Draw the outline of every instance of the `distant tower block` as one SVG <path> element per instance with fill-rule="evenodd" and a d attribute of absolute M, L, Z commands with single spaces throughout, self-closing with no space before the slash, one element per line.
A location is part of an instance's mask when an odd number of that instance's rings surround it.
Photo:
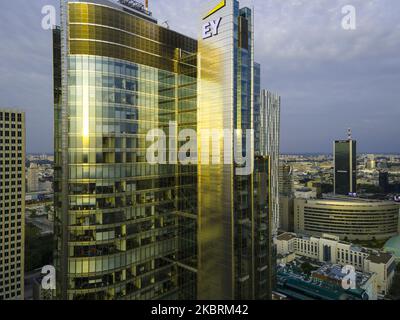
<path fill-rule="evenodd" d="M 357 143 L 352 137 L 352 131 L 349 127 L 348 132 L 348 140 L 339 140 L 334 142 L 334 190 L 335 194 L 344 195 L 355 194 L 357 191 L 357 182 L 356 178 L 357 172 L 357 154 L 356 149 Z"/>

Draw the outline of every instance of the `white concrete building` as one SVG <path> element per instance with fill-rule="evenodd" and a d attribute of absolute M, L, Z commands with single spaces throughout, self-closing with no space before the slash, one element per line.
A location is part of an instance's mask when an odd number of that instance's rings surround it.
<path fill-rule="evenodd" d="M 35 192 L 39 191 L 39 168 L 37 164 L 32 162 L 28 170 L 27 185 L 28 192 Z"/>
<path fill-rule="evenodd" d="M 366 259 L 365 266 L 365 270 L 369 272 L 373 272 L 377 274 L 378 292 L 384 295 L 388 294 L 394 279 L 396 262 L 395 264 L 395 258 L 392 254 L 380 252 L 379 254 L 371 255 Z"/>
<path fill-rule="evenodd" d="M 339 237 L 323 233 L 322 237 L 310 237 L 297 235 L 293 233 L 283 233 L 277 237 L 276 243 L 278 256 L 285 257 L 292 253 L 298 256 L 306 257 L 319 262 L 344 265 L 350 265 L 354 266 L 356 270 L 364 272 L 373 272 L 377 274 L 377 285 L 379 294 L 386 295 L 388 292 L 392 283 L 395 271 L 395 258 L 393 255 L 356 246 L 339 240 Z"/>

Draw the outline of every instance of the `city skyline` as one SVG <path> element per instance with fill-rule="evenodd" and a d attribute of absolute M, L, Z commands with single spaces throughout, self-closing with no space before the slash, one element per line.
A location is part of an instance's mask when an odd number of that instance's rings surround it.
<path fill-rule="evenodd" d="M 310 3 L 303 1 L 288 1 L 282 4 L 275 0 L 266 2 L 256 1 L 243 1 L 243 5 L 255 6 L 255 19 L 256 61 L 265 66 L 261 75 L 262 86 L 279 93 L 282 97 L 282 153 L 331 153 L 331 141 L 344 138 L 347 127 L 352 127 L 359 146 L 360 153 L 393 153 L 400 148 L 400 143 L 393 138 L 400 133 L 396 121 L 400 112 L 397 106 L 400 94 L 395 87 L 400 80 L 399 59 L 396 53 L 400 47 L 399 25 L 394 14 L 400 5 L 390 1 L 351 1 L 357 10 L 357 30 L 348 31 L 341 29 L 342 7 L 347 1 L 321 1 Z M 36 153 L 51 152 L 53 147 L 52 124 L 52 100 L 51 31 L 41 29 L 42 6 L 53 5 L 58 9 L 58 0 L 44 0 L 32 2 L 18 0 L 11 2 L 1 2 L 0 9 L 9 13 L 0 23 L 3 42 L 8 49 L 1 51 L 0 71 L 8 76 L 1 80 L 0 106 L 7 108 L 19 108 L 27 113 L 27 151 Z M 187 34 L 197 39 L 197 26 L 193 17 L 197 14 L 191 7 L 200 5 L 200 1 L 175 1 L 167 3 L 154 0 L 149 5 L 160 24 L 167 20 L 171 29 Z"/>
<path fill-rule="evenodd" d="M 0 51 L 0 169 L 0 300 L 142 301 L 135 312 L 156 315 L 254 315 L 253 301 L 309 301 L 400 300 L 400 141 L 399 137 L 400 65 L 400 4 L 392 0 L 172 0 L 16 0 L 1 3 L 0 35 L 4 49 Z"/>

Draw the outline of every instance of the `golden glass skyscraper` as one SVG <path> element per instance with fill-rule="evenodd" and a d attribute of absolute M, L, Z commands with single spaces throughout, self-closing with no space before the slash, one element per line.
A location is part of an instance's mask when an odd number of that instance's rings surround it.
<path fill-rule="evenodd" d="M 63 0 L 61 7 L 61 28 L 54 30 L 55 128 L 55 231 L 56 240 L 55 261 L 57 273 L 57 297 L 63 299 L 191 299 L 195 296 L 197 202 L 196 197 L 197 170 L 195 165 L 162 164 L 153 166 L 146 161 L 146 150 L 150 144 L 146 139 L 148 131 L 155 128 L 163 129 L 173 141 L 179 129 L 196 127 L 196 63 L 197 41 L 158 25 L 147 8 L 135 1 L 116 1 L 100 0 L 70 1 Z M 176 130 L 168 131 L 170 122 L 176 122 Z M 178 146 L 167 144 L 168 151 L 174 151 Z"/>
<path fill-rule="evenodd" d="M 25 114 L 16 110 L 6 109 L 0 109 L 0 216 L 0 300 L 7 300 L 24 299 L 24 253 L 25 223 Z"/>
<path fill-rule="evenodd" d="M 238 1 L 230 0 L 211 5 L 202 17 L 203 40 L 197 41 L 159 25 L 145 6 L 133 0 L 100 0 L 64 1 L 62 5 L 62 25 L 54 31 L 55 157 L 55 261 L 57 273 L 57 298 L 64 299 L 266 299 L 271 297 L 273 263 L 271 228 L 269 159 L 265 157 L 254 158 L 254 140 L 247 140 L 247 131 L 254 128 L 253 101 L 259 92 L 260 66 L 253 63 L 253 15 L 249 8 L 239 9 Z M 237 154 L 246 155 L 251 159 L 245 163 L 215 165 L 206 163 L 201 154 L 209 151 L 200 144 L 192 153 L 200 159 L 190 164 L 177 162 L 172 155 L 188 141 L 181 136 L 182 129 L 193 129 L 197 137 L 202 129 L 216 130 L 233 129 L 226 137 L 231 143 L 227 151 L 233 159 Z M 147 157 L 149 148 L 148 133 L 155 129 L 162 129 L 168 141 L 162 147 L 169 159 L 161 164 L 151 164 Z M 232 143 L 240 141 L 240 147 L 235 151 Z M 250 172 L 243 175 L 235 174 L 238 170 Z M 218 148 L 217 153 L 222 156 L 224 151 Z"/>
<path fill-rule="evenodd" d="M 261 125 L 254 117 L 254 101 L 258 96 L 257 106 L 259 111 L 259 92 L 254 92 L 261 87 L 254 82 L 260 80 L 259 70 L 260 66 L 254 63 L 254 22 L 253 13 L 248 7 L 240 8 L 237 0 L 217 1 L 205 1 L 202 12 L 198 56 L 198 132 L 209 129 L 219 132 L 213 135 L 213 142 L 220 148 L 214 148 L 221 161 L 217 163 L 209 164 L 211 159 L 207 157 L 209 146 L 203 143 L 199 144 L 199 155 L 203 155 L 199 161 L 198 170 L 198 201 L 199 205 L 198 260 L 198 298 L 207 300 L 264 299 L 271 298 L 273 264 L 272 259 L 272 225 L 269 194 L 270 179 L 269 174 L 269 159 L 261 157 L 254 161 L 255 147 L 253 135 L 248 139 L 246 133 Z M 249 156 L 251 169 L 247 174 L 238 174 L 238 169 L 243 169 L 243 165 L 232 161 L 239 154 Z M 236 150 L 233 145 L 239 146 Z"/>

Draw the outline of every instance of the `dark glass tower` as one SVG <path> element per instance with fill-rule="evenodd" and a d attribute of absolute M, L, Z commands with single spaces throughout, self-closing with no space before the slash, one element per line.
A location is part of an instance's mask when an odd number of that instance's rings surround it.
<path fill-rule="evenodd" d="M 196 88 L 197 76 L 196 63 L 197 41 L 165 28 L 160 27 L 147 9 L 134 1 L 123 1 L 124 5 L 115 1 L 101 0 L 69 1 L 61 0 L 61 28 L 54 31 L 55 135 L 55 234 L 56 240 L 55 261 L 57 272 L 57 297 L 63 299 L 193 299 L 196 295 L 196 277 L 197 167 L 193 165 L 165 164 L 153 165 L 146 162 L 146 150 L 151 144 L 146 138 L 147 133 L 154 128 L 164 130 L 168 137 L 167 151 L 175 151 L 179 145 L 176 141 L 178 130 L 196 128 Z M 175 130 L 169 130 L 170 121 L 177 123 Z"/>
<path fill-rule="evenodd" d="M 379 186 L 381 190 L 381 192 L 385 193 L 389 193 L 390 191 L 389 174 L 387 171 L 380 171 L 379 174 Z"/>
<path fill-rule="evenodd" d="M 356 141 L 351 138 L 351 133 L 349 133 L 349 138 L 346 140 L 335 141 L 334 146 L 334 190 L 335 194 L 342 195 L 347 195 L 352 194 L 357 192 L 357 152 L 356 148 L 357 146 Z"/>

